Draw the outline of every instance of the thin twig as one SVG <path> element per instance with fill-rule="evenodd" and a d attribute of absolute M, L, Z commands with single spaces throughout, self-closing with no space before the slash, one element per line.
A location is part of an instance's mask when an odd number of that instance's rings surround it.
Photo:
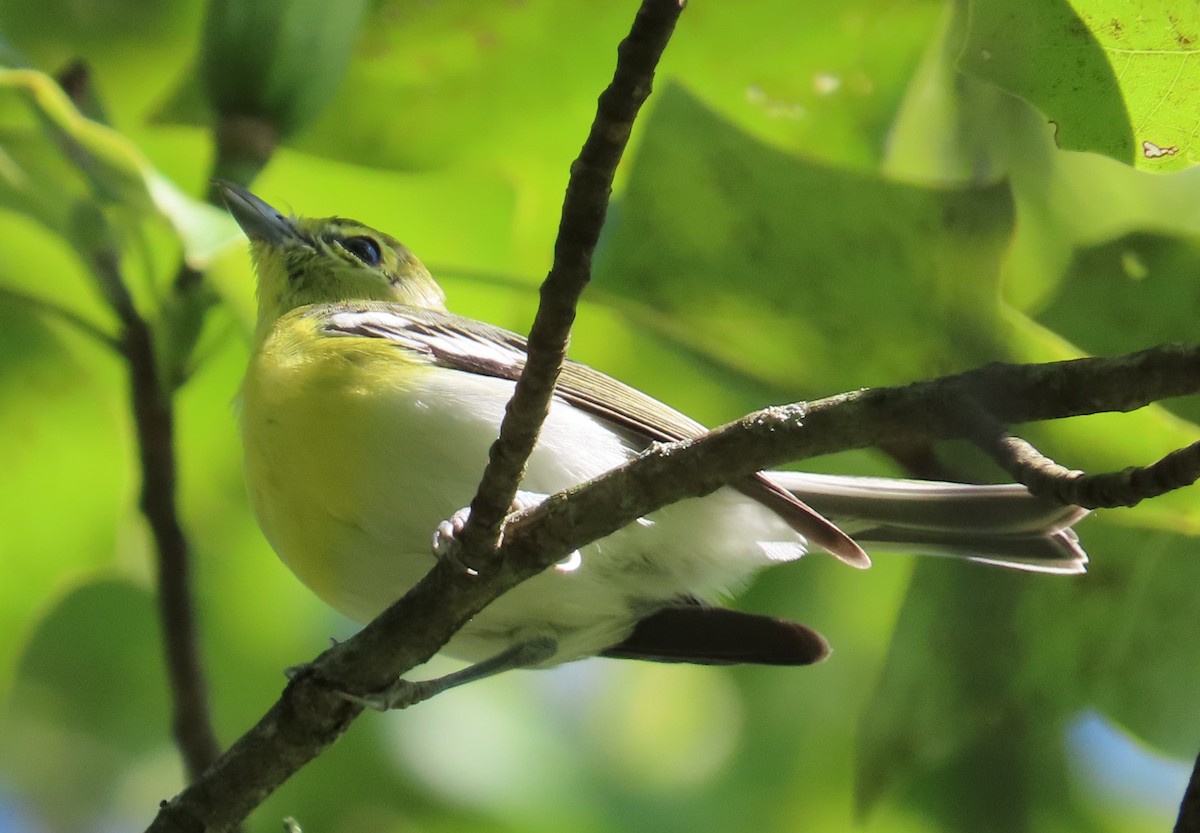
<path fill-rule="evenodd" d="M 1200 441 L 1170 453 L 1150 465 L 1091 475 L 1061 466 L 1022 438 L 1003 432 L 981 445 L 998 464 L 1035 494 L 1091 509 L 1135 506 L 1142 501 L 1191 485 L 1200 479 Z"/>
<path fill-rule="evenodd" d="M 471 506 L 471 516 L 461 536 L 461 561 L 473 567 L 495 547 L 503 520 L 509 512 L 527 460 L 537 440 L 562 365 L 578 300 L 590 279 L 591 257 L 604 224 L 613 178 L 641 106 L 650 94 L 654 71 L 682 10 L 681 0 L 644 0 L 628 35 L 618 47 L 618 61 L 612 82 L 599 97 L 596 117 L 578 158 L 572 165 L 550 272 L 541 287 L 541 301 L 528 339 L 528 359 L 507 408 L 497 441 L 491 447 L 487 466 Z"/>
<path fill-rule="evenodd" d="M 98 250 L 91 257 L 91 271 L 105 300 L 118 318 L 122 330 L 116 339 L 73 313 L 32 297 L 24 300 L 58 316 L 122 355 L 129 366 L 131 403 L 142 479 L 140 506 L 153 534 L 158 571 L 157 597 L 172 708 L 172 732 L 190 780 L 195 780 L 216 760 L 220 750 L 211 722 L 207 701 L 207 688 L 200 660 L 190 575 L 190 548 L 177 512 L 173 390 L 177 380 L 163 378 L 165 369 L 149 324 L 139 313 L 121 273 L 118 254 L 111 250 Z M 88 66 L 78 60 L 57 76 L 60 85 L 80 111 L 93 120 L 106 122 L 102 106 L 92 86 Z M 199 289 L 199 275 L 184 264 L 173 287 L 177 300 Z M 65 153 L 87 172 L 94 162 L 69 134 L 59 135 Z M 198 321 L 192 335 L 201 330 Z"/>
<path fill-rule="evenodd" d="M 976 402 L 967 400 L 963 405 L 963 421 L 972 440 L 1015 480 L 1028 488 L 1033 494 L 1089 509 L 1131 507 L 1143 501 L 1194 484 L 1200 477 L 1200 441 L 1169 453 L 1150 465 L 1090 475 L 1080 470 L 1068 469 L 1041 452 L 1026 440 L 1010 432 L 1005 424 Z"/>
<path fill-rule="evenodd" d="M 121 276 L 116 254 L 103 251 L 93 258 L 93 270 L 123 327 L 122 350 L 129 364 L 131 401 L 142 476 L 140 506 L 153 535 L 158 563 L 158 603 L 172 703 L 172 730 L 190 780 L 196 780 L 216 759 L 221 751 L 211 724 L 207 700 L 207 688 L 199 658 L 191 584 L 189 544 L 178 517 L 176 502 L 176 480 L 173 403 L 160 378 L 152 334 L 146 321 L 139 315 Z"/>

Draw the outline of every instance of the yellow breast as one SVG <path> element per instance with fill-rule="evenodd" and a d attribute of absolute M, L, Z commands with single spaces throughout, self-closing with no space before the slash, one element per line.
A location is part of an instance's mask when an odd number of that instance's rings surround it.
<path fill-rule="evenodd" d="M 252 506 L 271 545 L 299 578 L 330 604 L 357 619 L 372 616 L 431 566 L 428 543 L 405 542 L 404 460 L 394 437 L 402 422 L 397 410 L 414 382 L 431 369 L 411 361 L 396 347 L 373 339 L 337 338 L 320 335 L 309 318 L 294 313 L 280 320 L 252 356 L 243 386 L 242 427 L 247 482 Z M 411 523 L 423 539 L 438 521 L 422 516 Z M 393 585 L 384 598 L 371 598 L 370 590 L 381 583 Z M 412 546 L 417 548 L 407 559 L 400 554 Z"/>

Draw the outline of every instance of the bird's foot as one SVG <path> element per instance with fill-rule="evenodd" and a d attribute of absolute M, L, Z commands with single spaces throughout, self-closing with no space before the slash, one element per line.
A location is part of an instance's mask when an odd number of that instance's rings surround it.
<path fill-rule="evenodd" d="M 432 543 L 432 552 L 438 560 L 447 560 L 459 571 L 473 576 L 478 575 L 478 571 L 466 565 L 459 557 L 459 539 L 470 515 L 470 507 L 465 507 L 455 512 L 450 518 L 441 522 L 434 531 Z"/>
<path fill-rule="evenodd" d="M 438 679 L 426 681 L 410 681 L 399 678 L 382 691 L 362 696 L 340 691 L 336 692 L 340 697 L 352 703 L 380 712 L 403 709 L 434 696 L 441 689 L 435 690 L 428 684 L 438 682 Z"/>
<path fill-rule="evenodd" d="M 457 557 L 457 543 L 470 515 L 470 507 L 465 507 L 455 512 L 450 518 L 441 522 L 434 531 L 432 542 L 432 552 L 437 559 L 448 558 L 455 566 L 472 575 L 478 572 L 463 564 Z M 510 512 L 515 513 L 534 508 L 548 497 L 544 494 L 522 491 L 518 491 L 514 497 Z M 578 569 L 582 562 L 581 552 L 576 550 L 554 566 L 558 572 L 572 572 Z M 497 547 L 503 542 L 503 530 L 497 544 Z"/>
<path fill-rule="evenodd" d="M 453 688 L 506 671 L 540 665 L 553 657 L 557 650 L 557 641 L 552 637 L 540 636 L 512 645 L 494 656 L 447 675 L 429 680 L 411 681 L 399 678 L 382 691 L 366 695 L 356 695 L 344 692 L 338 692 L 340 696 L 349 701 L 373 710 L 384 711 L 407 708 Z"/>
<path fill-rule="evenodd" d="M 447 557 L 451 558 L 457 566 L 463 567 L 457 560 L 455 553 L 455 546 L 465 526 L 470 514 L 470 507 L 465 507 L 455 512 L 450 518 L 439 523 L 433 534 L 432 549 L 434 556 L 439 559 Z"/>

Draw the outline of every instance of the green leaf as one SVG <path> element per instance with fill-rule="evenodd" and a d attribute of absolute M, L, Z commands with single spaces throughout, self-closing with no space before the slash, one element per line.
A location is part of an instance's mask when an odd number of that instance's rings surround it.
<path fill-rule="evenodd" d="M 1086 688 L 1074 672 L 1081 663 L 1079 652 L 1087 643 L 1077 622 L 1030 616 L 1030 609 L 1049 610 L 1040 600 L 1054 599 L 1061 605 L 1087 592 L 1083 580 L 1018 573 L 979 566 L 930 560 L 917 565 L 895 631 L 888 659 L 871 700 L 864 709 L 858 744 L 857 796 L 861 810 L 871 810 L 887 793 L 924 809 L 950 829 L 1009 831 L 1028 829 L 1042 808 L 1061 804 L 1063 740 L 1060 726 L 1082 703 Z"/>
<path fill-rule="evenodd" d="M 144 662 L 144 657 L 158 652 L 159 637 L 153 597 L 148 591 L 117 580 L 105 579 L 83 583 L 65 596 L 44 617 L 26 645 L 18 668 L 15 696 L 43 718 L 53 713 L 57 722 L 133 753 L 162 743 L 162 728 L 167 722 L 166 680 L 160 670 Z M 138 692 L 137 703 L 128 700 L 130 691 Z"/>
<path fill-rule="evenodd" d="M 0 503 L 9 507 L 0 544 L 5 581 L 0 582 L 0 628 L 11 637 L 0 643 L 0 691 L 7 690 L 23 638 L 32 631 L 48 599 L 81 573 L 112 566 L 117 557 L 117 539 L 126 520 L 132 486 L 120 409 L 125 400 L 120 371 L 91 344 L 56 333 L 40 317 L 0 296 L 0 329 L 5 335 L 5 349 L 0 352 L 0 459 L 4 459 L 6 476 L 0 479 Z M 36 236 L 18 225 L 15 229 L 0 218 L 0 234 L 6 241 Z M 135 559 L 140 551 L 135 537 L 122 549 Z M 54 274 L 38 273 L 32 277 L 45 283 L 54 283 Z M 0 253 L 0 262 L 7 261 L 8 243 Z"/>
<path fill-rule="evenodd" d="M 1094 682 L 1094 702 L 1106 715 L 1161 751 L 1186 761 L 1194 760 L 1196 738 L 1200 736 L 1200 716 L 1195 707 L 1195 693 L 1200 685 L 1200 652 L 1194 640 L 1180 636 L 1200 632 L 1200 608 L 1195 603 L 1195 588 L 1200 580 L 1200 564 L 1196 558 L 1196 537 L 1161 533 L 1152 535 L 1123 530 L 1098 541 L 1095 556 L 1121 565 L 1122 573 L 1097 575 L 1089 619 L 1096 624 L 1096 647 L 1090 652 L 1094 665 L 1087 668 Z"/>
<path fill-rule="evenodd" d="M 1055 124 L 1057 145 L 1064 150 L 1095 151 L 1129 163 L 1134 157 L 1133 132 L 1119 80 L 1095 34 L 1079 17 L 1068 0 L 970 0 L 969 31 L 959 59 L 960 68 L 1030 102 Z M 1128 3 L 1120 3 L 1128 11 Z"/>
<path fill-rule="evenodd" d="M 169 719 L 165 674 L 145 659 L 160 652 L 153 597 L 146 589 L 108 578 L 82 582 L 52 605 L 24 647 L 13 692 L 3 717 L 4 734 L 8 741 L 0 752 L 0 771 L 6 781 L 19 785 L 27 800 L 62 829 L 85 826 L 104 814 L 131 766 L 164 745 Z"/>
<path fill-rule="evenodd" d="M 1057 293 L 1038 314 L 1036 320 L 1089 353 L 1100 356 L 1135 351 L 1146 346 L 1146 333 L 1153 333 L 1159 342 L 1188 341 L 1195 337 L 1195 309 L 1200 308 L 1200 284 L 1186 276 L 1200 275 L 1200 237 L 1150 230 L 1148 221 L 1141 231 L 1110 237 L 1092 246 L 1078 247 Z M 1190 399 L 1176 399 L 1163 404 L 1195 422 L 1200 420 L 1200 406 Z M 1181 191 L 1174 205 L 1164 210 L 1165 215 L 1176 222 L 1188 196 L 1194 202 L 1200 195 Z M 1170 177 L 1158 177 L 1159 184 L 1165 184 Z"/>
<path fill-rule="evenodd" d="M 1193 704 L 1200 650 L 1193 641 L 1177 638 L 1200 627 L 1195 606 L 1188 601 L 1195 540 L 1172 534 L 1136 532 L 1111 525 L 1115 512 L 1082 522 L 1078 529 L 1092 557 L 1088 575 L 1069 579 L 925 562 L 917 568 L 897 625 L 888 661 L 864 716 L 859 739 L 859 799 L 864 808 L 872 808 L 888 793 L 925 808 L 959 830 L 972 814 L 997 830 L 1038 829 L 1031 821 L 1062 805 L 1064 729 L 1082 711 L 1096 707 L 1162 750 L 1191 759 L 1199 726 Z"/>
<path fill-rule="evenodd" d="M 615 45 L 629 28 L 628 7 L 577 0 L 535 0 L 517 5 L 455 1 L 432 4 L 379 3 L 369 14 L 352 64 L 327 113 L 295 142 L 305 151 L 364 164 L 404 168 L 435 168 L 467 157 L 536 187 L 562 186 L 570 159 L 591 117 L 597 92 L 611 76 Z M 881 154 L 894 111 L 943 5 L 935 0 L 849 0 L 832 9 L 776 0 L 763 0 L 753 16 L 723 4 L 693 6 L 676 33 L 659 73 L 660 81 L 684 82 L 709 106 L 760 139 L 819 157 L 871 168 Z M 188 72 L 159 117 L 191 124 L 205 123 L 204 108 Z M 545 36 L 554 31 L 571 31 L 569 40 Z M 737 59 L 713 61 L 717 52 Z"/>
<path fill-rule="evenodd" d="M 1017 211 L 1016 234 L 1004 268 L 1004 298 L 1024 310 L 1036 309 L 1056 291 L 1076 249 L 1139 230 L 1158 230 L 1175 235 L 1200 234 L 1200 183 L 1189 175 L 1153 176 L 1099 154 L 1060 151 L 1050 128 L 1062 116 L 1051 110 L 1042 111 L 1010 93 L 1021 93 L 1020 85 L 1002 73 L 992 73 L 993 84 L 958 69 L 974 46 L 963 39 L 980 37 L 976 27 L 985 25 L 998 10 L 990 7 L 966 20 L 961 5 L 946 20 L 940 37 L 932 41 L 896 123 L 886 170 L 898 178 L 955 183 L 976 182 L 1007 178 L 1011 181 Z M 1097 140 L 1085 144 L 1112 155 L 1112 148 Z M 1097 104 L 1100 122 L 1111 122 L 1113 117 Z M 1042 108 L 1054 107 L 1052 97 L 1035 102 Z M 1006 61 L 1019 65 L 1016 47 Z M 998 24 L 991 27 L 995 38 L 1005 28 Z M 1089 102 L 1088 95 L 1077 94 L 1075 98 Z M 1072 26 L 1059 19 L 1058 28 Z M 1056 135 L 1062 143 L 1060 123 Z M 1039 56 L 1047 49 L 1030 51 Z"/>
<path fill-rule="evenodd" d="M 965 367 L 999 351 L 995 297 L 1000 257 L 1011 230 L 1012 206 L 1006 186 L 926 189 L 814 163 L 760 144 L 710 112 L 676 86 L 662 91 L 650 118 L 624 194 L 609 223 L 597 262 L 595 286 L 663 338 L 686 346 L 709 361 L 788 391 L 831 392 L 853 386 L 896 382 Z"/>
<path fill-rule="evenodd" d="M 1136 4 L 1115 0 L 1070 0 L 1080 17 L 1107 55 L 1126 107 L 1136 149 L 1134 162 L 1137 167 L 1153 170 L 1179 170 L 1194 164 L 1200 157 L 1196 143 L 1194 126 L 1198 115 L 1197 102 L 1200 98 L 1200 69 L 1194 59 L 1197 42 L 1200 38 L 1200 11 L 1195 4 L 1173 0 L 1153 0 Z"/>
<path fill-rule="evenodd" d="M 53 79 L 34 70 L 0 70 L 0 130 L 4 138 L 0 151 L 0 205 L 31 216 L 71 242 L 86 260 L 100 247 L 118 247 L 120 241 L 138 233 L 140 223 L 155 212 L 167 220 L 177 232 L 192 263 L 203 264 L 216 247 L 217 241 L 234 238 L 237 226 L 222 212 L 189 199 L 154 170 L 140 152 L 122 134 L 81 116 Z"/>
<path fill-rule="evenodd" d="M 0 35 L 0 67 L 9 68 L 20 68 L 29 66 L 28 60 L 4 37 Z"/>

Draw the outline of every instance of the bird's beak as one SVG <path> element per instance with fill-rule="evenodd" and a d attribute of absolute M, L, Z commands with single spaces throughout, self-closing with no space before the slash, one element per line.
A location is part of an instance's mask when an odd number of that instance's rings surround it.
<path fill-rule="evenodd" d="M 228 209 L 249 239 L 275 246 L 282 245 L 285 241 L 298 239 L 297 231 L 292 221 L 279 211 L 244 188 L 224 180 L 213 180 L 223 197 Z"/>

